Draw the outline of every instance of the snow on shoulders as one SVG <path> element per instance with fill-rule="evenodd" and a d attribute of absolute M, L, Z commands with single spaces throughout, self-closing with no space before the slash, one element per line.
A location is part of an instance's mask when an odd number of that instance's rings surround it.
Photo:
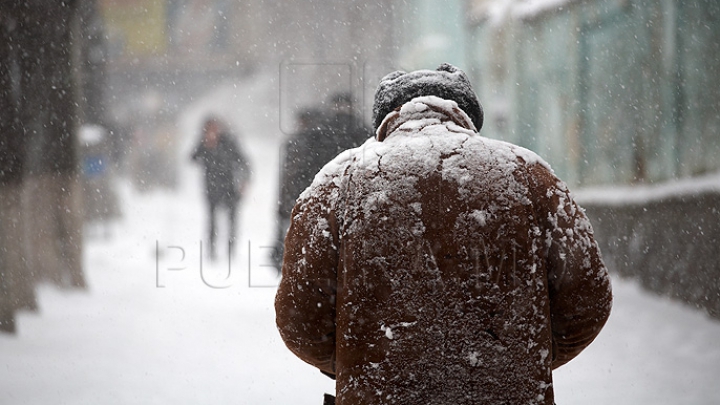
<path fill-rule="evenodd" d="M 472 126 L 471 121 L 455 102 L 432 96 L 416 98 L 404 104 L 394 115 L 388 114 L 384 123 L 388 123 L 390 133 L 381 141 L 371 138 L 360 147 L 345 151 L 323 167 L 316 176 L 311 186 L 300 195 L 302 199 L 309 198 L 321 190 L 335 189 L 335 194 L 343 188 L 342 184 L 345 180 L 344 173 L 352 173 L 360 169 L 367 177 L 382 171 L 384 181 L 401 173 L 419 176 L 441 169 L 443 179 L 454 181 L 469 194 L 482 185 L 473 181 L 479 169 L 483 171 L 487 180 L 506 185 L 507 192 L 521 200 L 523 191 L 516 187 L 514 177 L 516 171 L 534 165 L 541 165 L 551 172 L 550 166 L 534 152 L 513 144 L 480 136 L 476 131 L 462 125 Z M 482 223 L 482 216 L 477 216 L 476 220 Z M 402 184 L 397 184 L 398 189 L 404 189 Z"/>
<path fill-rule="evenodd" d="M 337 186 L 339 186 L 340 179 L 338 175 L 343 172 L 346 167 L 355 159 L 355 157 L 368 151 L 373 151 L 373 144 L 380 144 L 373 138 L 369 138 L 364 144 L 356 148 L 348 149 L 342 152 L 320 169 L 314 178 L 311 185 L 300 194 L 299 199 L 306 199 L 312 196 L 313 191 L 326 184 L 332 182 Z"/>
<path fill-rule="evenodd" d="M 483 140 L 490 148 L 512 154 L 515 158 L 519 158 L 529 166 L 537 164 L 542 166 L 552 173 L 554 172 L 550 165 L 541 157 L 536 153 L 530 150 L 520 146 L 507 142 L 495 139 L 482 137 Z"/>

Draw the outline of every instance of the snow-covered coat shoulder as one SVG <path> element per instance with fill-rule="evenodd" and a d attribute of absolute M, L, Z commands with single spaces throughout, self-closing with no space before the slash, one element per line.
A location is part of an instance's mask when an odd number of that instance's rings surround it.
<path fill-rule="evenodd" d="M 552 370 L 575 357 L 596 337 L 609 315 L 612 300 L 609 280 L 587 219 L 564 185 L 541 158 L 524 148 L 478 136 L 470 119 L 454 102 L 432 97 L 419 97 L 386 116 L 377 132 L 377 138 L 338 156 L 321 171 L 296 204 L 285 244 L 283 276 L 276 298 L 277 325 L 285 343 L 298 357 L 326 372 L 337 375 L 337 404 L 499 403 L 553 404 Z"/>

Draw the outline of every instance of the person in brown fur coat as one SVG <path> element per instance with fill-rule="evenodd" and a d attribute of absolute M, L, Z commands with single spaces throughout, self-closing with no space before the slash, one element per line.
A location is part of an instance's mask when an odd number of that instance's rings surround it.
<path fill-rule="evenodd" d="M 565 185 L 539 156 L 521 147 L 479 136 L 483 112 L 464 72 L 444 63 L 436 71 L 395 72 L 382 79 L 375 97 L 374 118 L 376 138 L 355 149 L 344 152 L 323 168 L 295 205 L 285 247 L 282 276 L 275 303 L 278 329 L 287 347 L 301 359 L 336 378 L 337 404 L 411 404 L 553 404 L 552 370 L 572 360 L 595 339 L 609 316 L 612 299 L 610 282 L 589 222 Z"/>

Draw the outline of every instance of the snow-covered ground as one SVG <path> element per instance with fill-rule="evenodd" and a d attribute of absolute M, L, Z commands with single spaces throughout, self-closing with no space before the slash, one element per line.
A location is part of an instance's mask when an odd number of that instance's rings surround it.
<path fill-rule="evenodd" d="M 334 392 L 333 382 L 291 355 L 281 342 L 275 328 L 273 302 L 277 280 L 267 255 L 274 231 L 273 212 L 277 183 L 278 148 L 280 136 L 277 113 L 277 82 L 264 77 L 224 86 L 188 109 L 180 123 L 182 137 L 181 152 L 187 155 L 202 117 L 209 112 L 221 114 L 244 136 L 243 141 L 256 167 L 250 192 L 241 209 L 241 242 L 237 256 L 230 264 L 223 258 L 214 264 L 200 258 L 200 239 L 205 228 L 200 173 L 182 156 L 182 182 L 179 190 L 138 193 L 121 180 L 119 187 L 124 217 L 112 226 L 111 238 L 87 238 L 84 261 L 89 291 L 62 291 L 50 286 L 39 287 L 40 314 L 19 314 L 17 336 L 0 335 L 0 404 L 321 404 L 323 392 Z M 720 324 L 701 312 L 643 291 L 633 282 L 613 278 L 615 301 L 612 317 L 599 337 L 582 355 L 554 373 L 557 404 L 720 404 Z"/>

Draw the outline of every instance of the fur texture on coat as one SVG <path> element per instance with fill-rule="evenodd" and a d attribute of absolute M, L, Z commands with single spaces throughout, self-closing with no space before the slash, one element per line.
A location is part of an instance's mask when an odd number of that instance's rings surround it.
<path fill-rule="evenodd" d="M 455 102 L 431 96 L 416 98 L 387 114 L 378 127 L 377 138 L 344 153 L 324 167 L 294 207 L 291 226 L 286 238 L 282 280 L 276 296 L 277 325 L 286 346 L 302 360 L 337 377 L 337 404 L 553 404 L 552 369 L 570 361 L 594 340 L 608 318 L 612 302 L 610 282 L 588 220 L 567 189 L 542 159 L 524 148 L 479 136 L 471 119 Z"/>

